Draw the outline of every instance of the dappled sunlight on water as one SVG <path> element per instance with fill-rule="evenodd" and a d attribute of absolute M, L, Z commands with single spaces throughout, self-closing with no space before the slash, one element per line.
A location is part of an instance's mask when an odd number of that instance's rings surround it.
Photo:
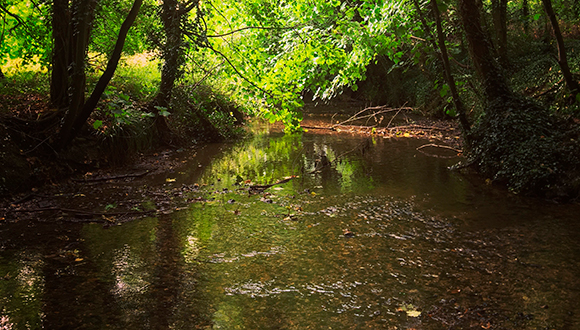
<path fill-rule="evenodd" d="M 580 251 L 577 242 L 580 237 L 577 205 L 556 205 L 515 196 L 472 177 L 446 169 L 458 160 L 429 157 L 415 150 L 423 141 L 342 135 L 285 135 L 261 133 L 246 141 L 203 149 L 171 173 L 138 179 L 133 184 L 162 186 L 169 198 L 159 215 L 114 226 L 60 223 L 41 227 L 13 224 L 0 226 L 0 236 L 4 241 L 0 250 L 0 324 L 12 324 L 13 329 L 40 328 L 129 329 L 350 329 L 367 328 L 408 329 L 572 329 L 580 327 L 580 320 L 575 308 L 580 302 Z M 33 229 L 46 239 L 12 239 Z"/>

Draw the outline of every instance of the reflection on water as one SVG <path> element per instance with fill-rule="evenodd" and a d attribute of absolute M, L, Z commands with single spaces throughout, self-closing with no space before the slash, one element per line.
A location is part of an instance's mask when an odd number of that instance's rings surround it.
<path fill-rule="evenodd" d="M 578 205 L 559 206 L 521 198 L 446 169 L 454 160 L 428 157 L 414 150 L 423 142 L 409 139 L 393 140 L 343 135 L 282 135 L 262 133 L 247 141 L 207 148 L 172 174 L 164 187 L 172 197 L 194 201 L 185 209 L 108 228 L 95 224 L 5 224 L 0 227 L 0 329 L 204 329 L 341 329 L 374 328 L 397 329 L 577 329 L 580 322 L 575 306 L 580 305 Z M 293 180 L 264 189 L 250 189 L 250 185 L 272 184 L 291 176 Z M 151 185 L 160 180 L 143 178 L 139 183 Z"/>

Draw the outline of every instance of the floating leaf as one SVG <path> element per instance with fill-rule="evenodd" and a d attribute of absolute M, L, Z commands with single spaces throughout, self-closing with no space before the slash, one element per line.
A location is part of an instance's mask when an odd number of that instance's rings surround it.
<path fill-rule="evenodd" d="M 420 313 L 422 312 L 414 310 L 412 311 L 406 311 L 407 315 L 407 316 L 412 317 L 418 317 L 422 314 Z"/>

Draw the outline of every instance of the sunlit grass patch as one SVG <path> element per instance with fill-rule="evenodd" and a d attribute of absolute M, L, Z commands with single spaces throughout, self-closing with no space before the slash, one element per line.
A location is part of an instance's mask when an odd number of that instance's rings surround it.
<path fill-rule="evenodd" d="M 18 58 L 19 59 L 8 59 L 5 64 L 1 66 L 1 69 L 6 78 L 0 80 L 0 95 L 6 95 L 40 94 L 48 96 L 50 88 L 50 77 L 47 68 L 41 64 L 38 58 L 35 58 L 29 61 Z"/>
<path fill-rule="evenodd" d="M 123 58 L 117 69 L 114 77 L 111 82 L 116 88 L 124 91 L 140 101 L 147 101 L 153 98 L 157 91 L 160 82 L 161 76 L 160 70 L 161 62 L 158 57 L 151 53 L 143 53 Z"/>

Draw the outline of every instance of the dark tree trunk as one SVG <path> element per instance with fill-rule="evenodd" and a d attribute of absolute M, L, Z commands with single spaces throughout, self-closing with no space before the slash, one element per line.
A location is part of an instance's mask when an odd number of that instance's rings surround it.
<path fill-rule="evenodd" d="M 156 99 L 158 105 L 164 107 L 168 107 L 170 102 L 173 88 L 178 77 L 180 68 L 182 63 L 183 45 L 183 36 L 181 28 L 181 14 L 178 9 L 179 4 L 177 0 L 164 0 L 163 3 L 161 16 L 166 36 L 166 41 L 162 51 L 164 61 L 159 92 Z"/>
<path fill-rule="evenodd" d="M 557 43 L 558 47 L 558 62 L 561 68 L 564 77 L 574 99 L 575 99 L 580 91 L 580 87 L 577 80 L 576 82 L 573 77 L 569 67 L 566 50 L 561 32 L 560 30 L 558 21 L 553 10 L 551 0 L 542 0 L 546 13 L 551 23 Z"/>
<path fill-rule="evenodd" d="M 59 138 L 55 147 L 60 149 L 66 146 L 67 138 L 74 126 L 76 118 L 81 110 L 85 100 L 86 76 L 85 67 L 91 28 L 96 0 L 74 0 L 72 6 L 72 37 L 70 41 L 70 47 L 72 54 L 71 68 L 72 72 L 71 77 L 69 91 L 70 98 L 67 112 L 59 132 Z"/>
<path fill-rule="evenodd" d="M 508 65 L 507 48 L 507 0 L 492 0 L 492 12 L 494 27 L 497 50 L 501 63 L 504 67 Z"/>
<path fill-rule="evenodd" d="M 95 108 L 104 91 L 114 74 L 118 65 L 122 52 L 126 37 L 130 28 L 134 22 L 137 16 L 143 0 L 135 0 L 131 9 L 127 17 L 121 26 L 113 52 L 104 72 L 98 81 L 90 97 L 84 104 L 75 118 L 73 124 L 68 131 L 61 130 L 61 140 L 65 146 L 76 136 Z"/>
<path fill-rule="evenodd" d="M 58 109 L 66 108 L 69 103 L 69 74 L 68 69 L 71 63 L 70 54 L 70 40 L 71 36 L 70 27 L 70 17 L 69 0 L 53 0 L 52 31 L 53 43 L 52 66 L 50 92 L 51 105 Z"/>
<path fill-rule="evenodd" d="M 528 0 L 523 0 L 522 5 L 522 16 L 524 27 L 524 32 L 529 33 L 529 21 L 530 23 L 529 14 L 529 4 Z"/>
<path fill-rule="evenodd" d="M 481 79 L 485 95 L 488 102 L 505 101 L 511 98 L 512 94 L 508 86 L 507 82 L 494 58 L 493 50 L 487 36 L 483 31 L 480 21 L 480 12 L 475 0 L 461 0 L 459 3 L 459 9 L 466 36 L 469 46 L 470 54 L 474 64 L 477 73 Z"/>
<path fill-rule="evenodd" d="M 444 67 L 446 80 L 451 92 L 454 105 L 462 127 L 463 131 L 467 133 L 470 129 L 470 125 L 467 119 L 464 105 L 458 93 L 452 73 L 445 41 L 445 36 L 442 28 L 438 6 L 436 0 L 430 0 L 431 2 L 434 18 L 436 23 L 438 40 L 438 46 L 440 50 L 440 54 Z"/>
<path fill-rule="evenodd" d="M 166 39 L 162 49 L 162 54 L 164 61 L 161 74 L 161 79 L 159 91 L 153 103 L 157 107 L 160 107 L 170 112 L 172 92 L 179 75 L 183 59 L 183 33 L 181 27 L 182 16 L 187 13 L 182 13 L 179 9 L 179 0 L 163 0 L 161 18 L 163 25 Z M 159 115 L 158 108 L 152 109 L 157 115 L 155 121 L 156 128 L 164 142 L 170 142 L 172 134 L 165 117 Z"/>

